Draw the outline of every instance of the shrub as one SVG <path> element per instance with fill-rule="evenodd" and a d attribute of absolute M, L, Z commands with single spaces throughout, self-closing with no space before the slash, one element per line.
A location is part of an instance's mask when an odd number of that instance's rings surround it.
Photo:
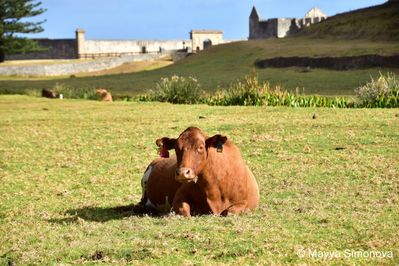
<path fill-rule="evenodd" d="M 371 82 L 367 83 L 367 84 L 356 89 L 355 92 L 360 101 L 360 107 L 377 108 L 375 107 L 384 108 L 390 108 L 399 107 L 399 78 L 393 73 L 388 73 L 385 75 L 380 72 L 380 76 L 375 80 L 371 77 Z"/>
<path fill-rule="evenodd" d="M 94 100 L 98 100 L 99 98 L 94 88 L 81 88 L 77 89 L 69 87 L 64 84 L 58 83 L 57 83 L 50 89 L 53 91 L 59 94 L 63 94 L 64 98 L 81 99 Z"/>
<path fill-rule="evenodd" d="M 346 98 L 331 98 L 319 96 L 305 96 L 289 92 L 280 86 L 278 85 L 272 86 L 267 82 L 260 83 L 256 74 L 254 73 L 245 77 L 243 81 L 238 81 L 230 85 L 230 88 L 223 90 L 218 90 L 216 94 L 207 98 L 205 102 L 211 105 L 242 105 L 246 106 L 250 105 L 257 106 L 263 105 L 270 106 L 307 107 L 319 107 L 342 108 L 354 107 L 354 103 Z"/>
<path fill-rule="evenodd" d="M 41 91 L 40 91 L 36 89 L 25 89 L 22 94 L 23 94 L 34 97 L 41 97 Z"/>
<path fill-rule="evenodd" d="M 266 83 L 260 84 L 258 78 L 255 74 L 245 76 L 244 81 L 239 81 L 232 83 L 228 89 L 224 90 L 218 90 L 214 96 L 210 96 L 204 101 L 211 105 L 242 105 L 247 106 L 251 105 L 258 106 L 264 104 L 264 97 L 270 88 L 270 84 Z"/>
<path fill-rule="evenodd" d="M 197 79 L 191 77 L 187 77 L 189 78 L 174 75 L 170 78 L 162 78 L 156 85 L 156 90 L 151 92 L 146 96 L 142 96 L 138 99 L 143 100 L 148 100 L 174 103 L 177 104 L 191 104 L 200 103 L 203 97 L 203 93 L 200 88 L 200 84 Z"/>

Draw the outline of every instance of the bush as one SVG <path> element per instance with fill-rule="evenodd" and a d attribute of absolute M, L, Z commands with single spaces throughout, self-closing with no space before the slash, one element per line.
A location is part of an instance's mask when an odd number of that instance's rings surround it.
<path fill-rule="evenodd" d="M 77 89 L 69 87 L 64 84 L 57 83 L 50 89 L 58 94 L 63 94 L 63 98 L 77 99 L 98 100 L 99 98 L 94 88 L 88 89 L 90 88 L 81 88 Z"/>
<path fill-rule="evenodd" d="M 36 89 L 26 89 L 21 93 L 23 94 L 34 97 L 41 97 L 41 91 L 40 91 Z"/>
<path fill-rule="evenodd" d="M 380 72 L 380 76 L 375 80 L 371 77 L 371 82 L 367 83 L 367 84 L 356 89 L 355 92 L 360 101 L 360 107 L 377 108 L 375 107 L 384 108 L 390 108 L 399 107 L 399 80 L 397 76 L 393 73 L 388 73 L 385 75 Z"/>
<path fill-rule="evenodd" d="M 260 84 L 258 79 L 256 75 L 252 74 L 245 77 L 243 81 L 238 81 L 235 83 L 231 84 L 229 89 L 223 90 L 218 90 L 214 96 L 210 96 L 204 101 L 211 105 L 232 105 L 257 106 L 264 105 L 265 95 L 270 89 L 270 84 L 266 83 Z"/>
<path fill-rule="evenodd" d="M 216 94 L 207 98 L 205 102 L 211 105 L 240 105 L 249 106 L 247 105 L 258 106 L 262 105 L 271 106 L 305 107 L 318 107 L 343 108 L 354 107 L 354 103 L 345 98 L 331 98 L 319 96 L 308 96 L 300 95 L 297 93 L 291 93 L 280 86 L 272 86 L 267 82 L 260 83 L 256 74 L 254 72 L 253 74 L 245 77 L 243 81 L 238 81 L 230 85 L 230 88 L 223 90 L 218 90 Z"/>
<path fill-rule="evenodd" d="M 187 77 L 189 78 L 174 75 L 170 78 L 162 78 L 156 85 L 156 90 L 145 96 L 141 96 L 139 99 L 143 101 L 153 101 L 168 102 L 178 104 L 190 104 L 201 103 L 203 97 L 203 93 L 200 88 L 200 84 L 197 79 L 191 77 Z"/>

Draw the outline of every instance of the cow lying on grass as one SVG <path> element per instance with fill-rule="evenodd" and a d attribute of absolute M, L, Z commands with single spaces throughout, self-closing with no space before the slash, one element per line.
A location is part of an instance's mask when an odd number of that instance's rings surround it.
<path fill-rule="evenodd" d="M 157 159 L 150 164 L 151 173 L 148 168 L 143 178 L 143 198 L 141 204 L 161 210 L 166 203 L 171 204 L 170 208 L 176 213 L 185 216 L 189 216 L 193 214 L 210 214 L 223 215 L 240 213 L 250 209 L 255 209 L 259 202 L 259 191 L 257 183 L 252 173 L 245 164 L 237 147 L 224 136 L 218 135 L 208 138 L 199 128 L 191 127 L 180 134 L 179 138 L 175 139 L 165 137 L 156 141 L 162 151 L 175 149 L 177 155 L 168 159 Z"/>
<path fill-rule="evenodd" d="M 51 98 L 49 99 L 54 99 L 59 98 L 59 94 L 53 91 L 46 89 L 42 89 L 41 94 L 42 97 Z"/>
<path fill-rule="evenodd" d="M 106 89 L 98 88 L 97 90 L 96 88 L 96 93 L 101 97 L 101 101 L 110 102 L 114 101 L 113 100 L 112 96 Z"/>

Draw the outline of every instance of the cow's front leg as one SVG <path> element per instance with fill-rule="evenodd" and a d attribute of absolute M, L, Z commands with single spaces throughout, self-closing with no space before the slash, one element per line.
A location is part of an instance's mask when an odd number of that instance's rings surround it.
<path fill-rule="evenodd" d="M 243 201 L 237 202 L 233 204 L 226 209 L 220 214 L 226 216 L 229 214 L 238 214 L 244 212 L 247 208 L 248 201 L 244 200 Z"/>
<path fill-rule="evenodd" d="M 190 205 L 186 202 L 177 202 L 173 204 L 173 211 L 177 214 L 181 215 L 185 217 L 189 217 L 191 216 L 190 211 L 191 210 Z"/>
<path fill-rule="evenodd" d="M 180 187 L 176 193 L 172 204 L 173 210 L 175 213 L 186 217 L 190 217 L 191 215 L 191 207 L 189 203 L 188 198 L 190 190 L 190 186 L 189 184 L 185 184 Z"/>

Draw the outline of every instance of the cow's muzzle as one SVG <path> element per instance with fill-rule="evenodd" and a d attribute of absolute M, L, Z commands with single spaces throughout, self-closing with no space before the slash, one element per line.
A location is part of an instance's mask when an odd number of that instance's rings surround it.
<path fill-rule="evenodd" d="M 183 183 L 187 183 L 192 182 L 196 183 L 198 179 L 197 174 L 196 176 L 194 172 L 191 168 L 187 168 L 181 167 L 183 168 L 177 168 L 176 170 L 175 177 L 176 181 Z"/>

